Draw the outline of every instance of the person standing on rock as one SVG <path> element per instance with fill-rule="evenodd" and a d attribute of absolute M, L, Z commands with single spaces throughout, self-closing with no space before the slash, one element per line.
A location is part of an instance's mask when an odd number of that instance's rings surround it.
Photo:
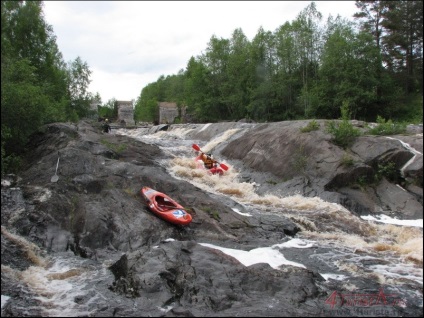
<path fill-rule="evenodd" d="M 103 130 L 106 134 L 107 133 L 111 132 L 111 127 L 110 127 L 108 119 L 106 117 L 105 122 L 103 126 Z"/>

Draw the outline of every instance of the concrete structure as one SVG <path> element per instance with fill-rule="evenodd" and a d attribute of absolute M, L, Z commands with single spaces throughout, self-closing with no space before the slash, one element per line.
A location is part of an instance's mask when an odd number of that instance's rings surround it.
<path fill-rule="evenodd" d="M 133 102 L 131 101 L 117 101 L 117 114 L 118 112 L 117 124 L 120 124 L 125 126 L 128 125 L 135 125 L 134 119 L 134 115 Z"/>
<path fill-rule="evenodd" d="M 186 107 L 181 107 L 181 115 L 176 102 L 159 102 L 158 107 L 159 105 L 159 124 L 170 124 L 174 123 L 175 118 L 179 117 L 184 118 L 185 114 L 185 111 Z"/>
<path fill-rule="evenodd" d="M 159 124 L 169 124 L 173 123 L 175 118 L 179 116 L 177 104 L 172 102 L 159 102 Z"/>

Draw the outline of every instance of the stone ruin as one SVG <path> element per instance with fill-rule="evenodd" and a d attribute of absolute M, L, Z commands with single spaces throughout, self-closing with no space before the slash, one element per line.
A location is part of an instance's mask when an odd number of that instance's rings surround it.
<path fill-rule="evenodd" d="M 117 101 L 117 109 L 118 113 L 117 124 L 119 124 L 123 126 L 130 126 L 135 125 L 134 114 L 133 101 Z"/>

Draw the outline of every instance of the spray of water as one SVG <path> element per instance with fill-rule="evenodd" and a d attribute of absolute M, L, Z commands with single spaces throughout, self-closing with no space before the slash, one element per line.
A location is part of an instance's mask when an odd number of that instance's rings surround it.
<path fill-rule="evenodd" d="M 89 309 L 90 304 L 97 301 L 101 296 L 99 292 L 95 290 L 95 281 L 104 279 L 113 274 L 107 269 L 108 263 L 102 264 L 96 267 L 93 265 L 84 265 L 83 261 L 78 257 L 74 256 L 72 252 L 56 255 L 51 258 L 43 255 L 38 247 L 34 244 L 21 237 L 14 235 L 2 227 L 2 235 L 15 244 L 19 245 L 22 250 L 27 253 L 27 259 L 31 261 L 33 265 L 24 270 L 13 269 L 8 266 L 1 265 L 2 273 L 22 282 L 37 296 L 33 298 L 39 301 L 38 309 L 42 311 L 43 316 L 52 317 L 88 317 L 93 314 Z M 84 297 L 87 301 L 79 303 L 74 300 Z M 25 312 L 27 308 L 16 308 Z"/>

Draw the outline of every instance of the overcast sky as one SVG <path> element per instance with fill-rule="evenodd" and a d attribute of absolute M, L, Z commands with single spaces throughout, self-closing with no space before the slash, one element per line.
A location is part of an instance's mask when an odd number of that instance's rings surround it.
<path fill-rule="evenodd" d="M 190 57 L 201 55 L 206 49 L 209 41 L 214 34 L 219 38 L 230 39 L 234 30 L 240 27 L 249 40 L 252 40 L 261 26 L 267 31 L 273 32 L 286 22 L 292 22 L 301 11 L 309 5 L 312 1 L 44 1 L 45 21 L 53 27 L 53 31 L 57 38 L 57 44 L 65 62 L 73 61 L 79 56 L 89 67 L 92 72 L 89 90 L 94 94 L 98 92 L 104 103 L 113 98 L 120 100 L 136 100 L 145 86 L 156 81 L 162 75 L 172 75 L 185 68 Z M 331 14 L 334 18 L 338 15 L 353 20 L 352 16 L 357 10 L 354 1 L 315 1 L 317 10 L 322 13 L 324 22 Z"/>

